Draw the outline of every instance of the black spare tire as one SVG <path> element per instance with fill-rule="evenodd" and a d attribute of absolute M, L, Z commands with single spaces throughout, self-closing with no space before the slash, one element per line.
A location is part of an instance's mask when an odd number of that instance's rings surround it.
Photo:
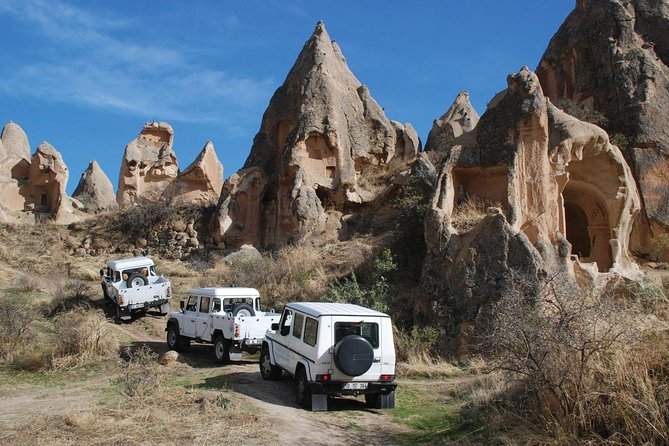
<path fill-rule="evenodd" d="M 138 287 L 147 285 L 148 284 L 148 280 L 143 274 L 137 273 L 132 273 L 126 282 L 128 288 Z"/>
<path fill-rule="evenodd" d="M 339 370 L 350 376 L 358 376 L 364 374 L 371 366 L 373 362 L 374 356 L 373 348 L 369 341 L 363 337 L 358 335 L 348 335 L 343 338 L 335 345 L 334 354 L 335 363 Z"/>

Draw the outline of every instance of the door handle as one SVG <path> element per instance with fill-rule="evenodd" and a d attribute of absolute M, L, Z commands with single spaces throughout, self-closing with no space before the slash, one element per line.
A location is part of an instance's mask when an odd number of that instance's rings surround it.
<path fill-rule="evenodd" d="M 207 324 L 207 321 L 201 321 L 202 324 Z"/>
<path fill-rule="evenodd" d="M 190 320 L 190 322 L 195 322 L 195 320 Z"/>

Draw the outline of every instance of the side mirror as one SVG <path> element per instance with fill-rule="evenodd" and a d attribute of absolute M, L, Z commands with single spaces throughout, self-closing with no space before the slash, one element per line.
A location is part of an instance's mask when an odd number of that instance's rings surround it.
<path fill-rule="evenodd" d="M 180 309 L 183 311 L 185 307 L 185 303 L 182 299 L 180 302 Z"/>
<path fill-rule="evenodd" d="M 101 268 L 99 273 L 102 278 L 104 275 L 104 270 L 102 269 Z"/>
<path fill-rule="evenodd" d="M 283 336 L 287 336 L 288 335 L 290 330 L 290 326 L 283 326 L 282 328 L 281 326 L 281 330 L 280 334 Z"/>
<path fill-rule="evenodd" d="M 271 326 L 271 330 L 276 331 L 279 329 L 279 323 L 272 323 Z"/>

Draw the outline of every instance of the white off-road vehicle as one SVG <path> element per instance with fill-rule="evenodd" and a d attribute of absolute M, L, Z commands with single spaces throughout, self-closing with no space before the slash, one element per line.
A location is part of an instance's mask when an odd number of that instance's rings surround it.
<path fill-rule="evenodd" d="M 109 305 L 115 305 L 117 321 L 131 319 L 133 312 L 154 308 L 158 308 L 163 315 L 171 311 L 169 300 L 171 296 L 171 283 L 167 278 L 157 275 L 154 262 L 146 256 L 108 261 L 106 268 L 100 270 L 101 282 L 105 303 Z"/>
<path fill-rule="evenodd" d="M 246 351 L 252 354 L 257 352 L 268 329 L 279 320 L 280 314 L 261 311 L 259 293 L 255 288 L 205 288 L 193 289 L 185 302 L 181 300 L 181 311 L 170 313 L 166 327 L 167 335 L 167 343 L 170 349 L 178 350 L 189 345 L 193 341 L 213 344 L 215 358 L 219 363 L 229 363 L 231 353 L 239 353 Z"/>
<path fill-rule="evenodd" d="M 327 410 L 327 396 L 364 394 L 368 406 L 374 408 L 393 408 L 395 404 L 395 352 L 391 319 L 387 314 L 352 304 L 313 302 L 289 303 L 284 309 L 279 323 L 272 326 L 272 331 L 268 332 L 262 345 L 260 360 L 260 369 L 263 379 L 276 381 L 284 370 L 294 377 L 296 382 L 296 399 L 301 406 L 315 410 Z"/>

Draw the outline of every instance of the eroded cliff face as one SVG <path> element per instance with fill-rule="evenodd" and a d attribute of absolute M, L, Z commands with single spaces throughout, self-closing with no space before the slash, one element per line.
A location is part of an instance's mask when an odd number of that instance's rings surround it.
<path fill-rule="evenodd" d="M 493 99 L 475 128 L 434 149 L 446 154 L 425 223 L 425 238 L 428 251 L 421 283 L 437 298 L 439 310 L 444 316 L 451 335 L 465 345 L 468 338 L 486 318 L 493 303 L 503 295 L 521 287 L 529 296 L 537 292 L 546 280 L 590 286 L 613 277 L 639 279 L 639 269 L 631 260 L 628 247 L 632 224 L 640 206 L 639 196 L 630 170 L 618 148 L 609 143 L 608 134 L 598 127 L 578 120 L 560 111 L 546 99 L 536 75 L 525 67 L 507 78 L 508 88 Z M 473 226 L 463 227 L 460 222 L 472 202 L 487 208 L 481 221 Z"/>
<path fill-rule="evenodd" d="M 364 179 L 379 173 L 393 158 L 402 163 L 412 161 L 420 149 L 420 142 L 411 125 L 390 122 L 364 85 L 351 73 L 339 48 L 329 37 L 323 24 L 319 22 L 312 36 L 306 43 L 284 83 L 274 94 L 266 111 L 244 168 L 225 183 L 219 205 L 219 211 L 212 221 L 212 234 L 218 243 L 227 247 L 238 247 L 241 242 L 251 242 L 260 246 L 281 245 L 295 241 L 307 235 L 337 238 L 349 233 L 358 207 L 375 199 L 382 188 Z"/>
<path fill-rule="evenodd" d="M 656 237 L 669 232 L 669 187 L 665 176 L 669 169 L 669 116 L 666 111 L 669 107 L 669 0 L 578 0 L 576 7 L 552 39 L 537 69 L 544 92 L 553 100 L 569 99 L 584 107 L 595 109 L 607 117 L 609 134 L 625 135 L 628 141 L 622 149 L 633 170 L 638 184 L 644 211 L 634 227 L 631 243 L 631 248 L 644 253 Z"/>

